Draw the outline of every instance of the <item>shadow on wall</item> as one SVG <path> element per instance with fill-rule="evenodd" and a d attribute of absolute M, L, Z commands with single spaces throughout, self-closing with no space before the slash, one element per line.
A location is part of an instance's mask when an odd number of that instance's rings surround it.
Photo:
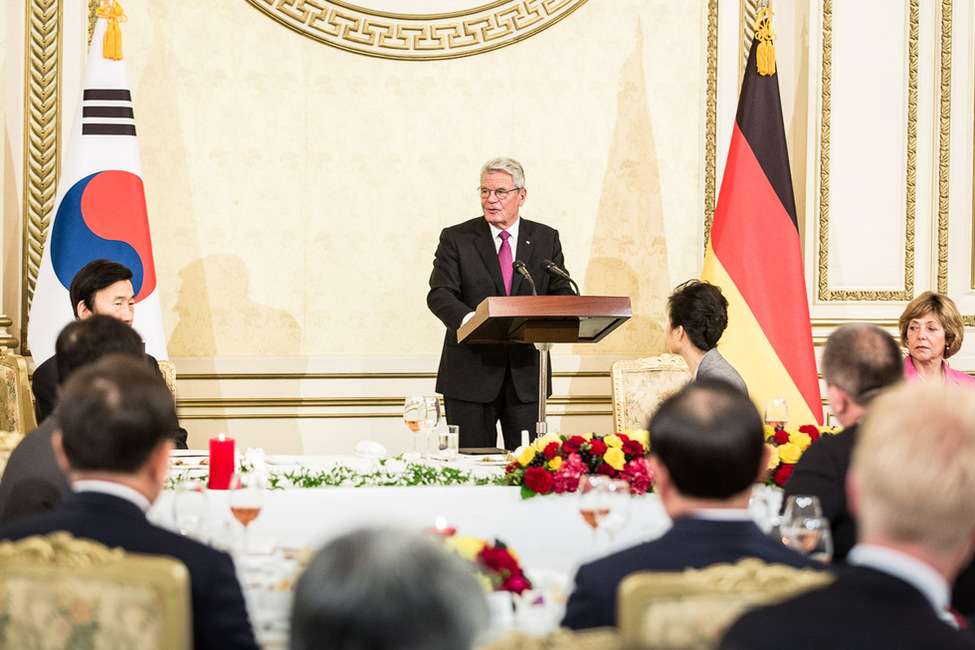
<path fill-rule="evenodd" d="M 574 354 L 609 354 L 651 356 L 667 350 L 663 326 L 666 320 L 666 299 L 670 291 L 666 238 L 662 207 L 659 172 L 643 65 L 644 40 L 642 26 L 638 24 L 633 50 L 621 68 L 617 116 L 599 203 L 584 290 L 588 295 L 618 295 L 631 297 L 633 315 L 629 321 L 597 345 L 574 345 Z"/>
<path fill-rule="evenodd" d="M 249 276 L 247 267 L 239 257 L 227 254 L 209 255 L 191 263 L 179 271 L 180 286 L 174 311 L 179 319 L 168 344 L 170 354 L 185 356 L 281 356 L 298 355 L 301 351 L 301 330 L 297 320 L 287 312 L 255 302 L 248 296 Z"/>

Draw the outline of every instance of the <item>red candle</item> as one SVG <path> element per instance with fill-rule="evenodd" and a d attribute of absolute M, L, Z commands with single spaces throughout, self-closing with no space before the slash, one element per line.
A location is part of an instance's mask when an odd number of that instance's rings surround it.
<path fill-rule="evenodd" d="M 220 433 L 218 436 L 209 440 L 209 476 L 208 485 L 209 489 L 224 490 L 229 488 L 230 480 L 234 472 L 235 464 L 235 440 Z"/>
<path fill-rule="evenodd" d="M 456 528 L 448 526 L 445 517 L 441 516 L 438 516 L 435 521 L 435 527 L 426 530 L 430 533 L 444 537 L 449 537 L 456 534 Z"/>

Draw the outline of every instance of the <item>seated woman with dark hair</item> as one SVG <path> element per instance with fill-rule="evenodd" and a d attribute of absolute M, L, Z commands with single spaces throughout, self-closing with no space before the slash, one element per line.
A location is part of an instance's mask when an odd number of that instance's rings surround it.
<path fill-rule="evenodd" d="M 747 394 L 747 387 L 741 376 L 717 351 L 716 346 L 728 323 L 727 311 L 728 303 L 717 286 L 696 280 L 691 280 L 678 286 L 668 298 L 668 325 L 666 335 L 668 346 L 672 353 L 681 355 L 697 380 L 705 377 L 723 380 Z"/>

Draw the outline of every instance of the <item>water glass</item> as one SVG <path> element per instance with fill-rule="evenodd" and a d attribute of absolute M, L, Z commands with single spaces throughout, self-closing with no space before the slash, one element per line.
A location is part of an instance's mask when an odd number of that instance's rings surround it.
<path fill-rule="evenodd" d="M 441 432 L 438 437 L 439 438 L 438 451 L 438 458 L 445 461 L 452 461 L 457 459 L 459 454 L 459 425 L 447 425 L 447 432 Z"/>
<path fill-rule="evenodd" d="M 827 565 L 833 558 L 833 545 L 829 521 L 823 517 L 808 517 L 794 522 L 787 528 L 788 545 L 800 553 Z"/>

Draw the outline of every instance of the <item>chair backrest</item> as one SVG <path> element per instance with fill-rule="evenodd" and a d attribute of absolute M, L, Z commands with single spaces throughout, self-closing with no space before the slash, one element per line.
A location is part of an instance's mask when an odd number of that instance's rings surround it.
<path fill-rule="evenodd" d="M 157 360 L 159 369 L 174 399 L 176 398 L 176 371 L 175 366 L 172 361 L 163 359 L 164 360 Z"/>
<path fill-rule="evenodd" d="M 41 650 L 68 648 L 188 650 L 192 649 L 192 620 L 188 570 L 180 561 L 169 557 L 133 554 L 84 539 L 76 539 L 64 531 L 0 544 L 0 603 L 4 604 L 0 618 L 0 648 L 34 648 Z"/>
<path fill-rule="evenodd" d="M 26 433 L 36 428 L 36 423 L 28 376 L 26 360 L 20 355 L 12 354 L 6 347 L 0 347 L 0 401 L 0 473 L 5 465 L 10 453 Z"/>
<path fill-rule="evenodd" d="M 638 572 L 626 577 L 621 583 L 618 592 L 618 622 L 625 646 L 645 649 L 698 650 L 716 648 L 728 627 L 750 608 L 774 603 L 829 584 L 833 579 L 829 572 L 801 569 L 778 564 L 769 564 L 754 558 L 745 558 L 733 564 L 717 564 L 701 569 L 688 569 L 682 572 Z"/>
<path fill-rule="evenodd" d="M 676 392 L 692 378 L 685 360 L 680 355 L 664 354 L 659 356 L 632 360 L 620 360 L 612 363 L 614 424 L 617 432 L 629 429 L 646 429 L 649 418 L 664 399 Z"/>

